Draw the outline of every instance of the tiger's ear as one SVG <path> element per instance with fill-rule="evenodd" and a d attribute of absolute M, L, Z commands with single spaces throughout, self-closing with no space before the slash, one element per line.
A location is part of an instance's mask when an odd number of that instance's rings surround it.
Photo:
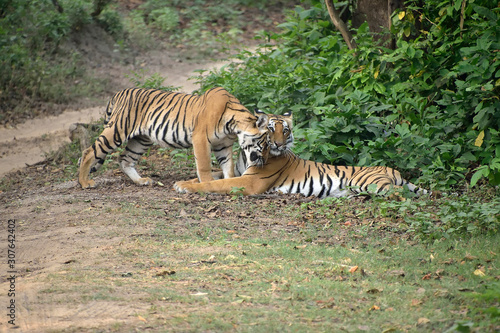
<path fill-rule="evenodd" d="M 257 116 L 264 114 L 265 114 L 265 112 L 257 108 L 254 109 L 254 114 Z"/>
<path fill-rule="evenodd" d="M 293 120 L 293 115 L 291 111 L 286 111 L 288 112 L 283 113 L 283 115 L 286 119 L 286 120 L 289 124 L 290 125 L 292 124 Z"/>
<path fill-rule="evenodd" d="M 269 121 L 268 115 L 267 115 L 264 113 L 263 113 L 259 115 L 257 121 L 256 120 L 256 125 L 259 130 L 267 130 L 267 126 Z"/>

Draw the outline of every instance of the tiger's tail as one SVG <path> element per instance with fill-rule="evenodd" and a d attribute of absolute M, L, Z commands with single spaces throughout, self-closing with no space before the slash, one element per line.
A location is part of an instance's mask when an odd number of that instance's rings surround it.
<path fill-rule="evenodd" d="M 403 181 L 402 186 L 408 188 L 408 190 L 414 193 L 418 196 L 427 195 L 432 195 L 432 192 L 428 191 L 425 189 L 419 187 L 408 181 L 404 180 Z"/>

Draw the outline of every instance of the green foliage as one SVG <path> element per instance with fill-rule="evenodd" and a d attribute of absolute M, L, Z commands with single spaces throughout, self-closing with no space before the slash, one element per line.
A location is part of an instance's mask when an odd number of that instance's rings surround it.
<path fill-rule="evenodd" d="M 232 194 L 232 198 L 233 200 L 237 198 L 241 198 L 242 199 L 244 197 L 243 192 L 245 189 L 245 187 L 232 187 L 229 193 Z"/>
<path fill-rule="evenodd" d="M 225 51 L 233 46 L 244 32 L 251 24 L 251 20 L 240 19 L 243 13 L 241 7 L 252 7 L 261 8 L 272 5 L 281 5 L 284 1 L 277 0 L 271 1 L 260 1 L 232 0 L 223 3 L 212 1 L 147 0 L 136 9 L 130 12 L 126 19 L 129 23 L 133 22 L 136 24 L 128 24 L 132 35 L 146 30 L 165 40 L 181 49 L 186 47 L 198 49 L 197 55 Z"/>
<path fill-rule="evenodd" d="M 354 33 L 358 49 L 349 51 L 340 34 L 333 27 L 321 2 L 309 9 L 298 7 L 281 26 L 283 32 L 269 37 L 277 41 L 277 46 L 262 44 L 257 53 L 241 52 L 235 57 L 240 61 L 210 73 L 201 72 L 199 77 L 203 91 L 215 85 L 224 87 L 236 95 L 249 108 L 255 107 L 279 113 L 289 110 L 294 111 L 296 144 L 295 149 L 302 157 L 335 164 L 388 165 L 400 169 L 406 177 L 438 189 L 447 189 L 472 178 L 472 185 L 485 178 L 492 186 L 500 183 L 500 139 L 497 131 L 500 126 L 500 62 L 498 58 L 500 43 L 499 9 L 490 1 L 468 1 L 465 6 L 463 30 L 456 20 L 461 14 L 461 1 L 435 0 L 422 2 L 408 1 L 405 14 L 394 13 L 392 36 L 397 39 L 397 48 L 393 50 L 377 44 L 365 23 Z"/>
<path fill-rule="evenodd" d="M 150 48 L 153 43 L 154 45 L 152 37 L 150 33 L 150 30 L 144 20 L 143 15 L 141 11 L 136 10 L 130 12 L 124 19 L 124 27 L 127 32 L 130 42 L 138 47 L 143 48 Z"/>
<path fill-rule="evenodd" d="M 7 121 L 12 113 L 20 112 L 20 109 L 33 109 L 32 105 L 39 101 L 57 103 L 64 103 L 77 96 L 86 89 L 75 84 L 76 79 L 81 80 L 86 77 L 78 64 L 78 55 L 62 51 L 59 47 L 62 41 L 67 37 L 70 32 L 77 30 L 92 20 L 89 13 L 92 8 L 91 1 L 81 0 L 72 1 L 66 0 L 59 1 L 64 12 L 59 12 L 51 1 L 29 1 L 13 0 L 1 6 L 0 29 L 0 105 L 1 114 L 0 122 Z"/>
<path fill-rule="evenodd" d="M 406 200 L 402 202 L 393 202 L 380 200 L 378 208 L 381 216 L 388 217 L 403 218 L 408 225 L 407 232 L 414 233 L 420 238 L 430 240 L 436 240 L 453 237 L 455 234 L 462 235 L 488 234 L 489 233 L 494 234 L 500 232 L 500 197 L 497 196 L 490 201 L 484 202 L 484 198 L 474 198 L 470 196 L 456 197 L 449 197 L 438 202 L 428 201 L 420 201 Z"/>
<path fill-rule="evenodd" d="M 123 20 L 119 12 L 115 9 L 109 6 L 107 6 L 100 14 L 97 19 L 98 23 L 110 34 L 116 39 L 123 39 L 125 31 L 125 26 Z"/>
<path fill-rule="evenodd" d="M 499 323 L 500 319 L 500 310 L 499 306 L 500 294 L 500 283 L 496 282 L 489 282 L 481 286 L 480 289 L 473 293 L 467 295 L 474 301 L 469 306 L 473 315 L 485 317 L 494 325 Z M 464 326 L 467 328 L 474 327 L 472 322 L 468 321 L 458 323 L 446 332 L 468 332 L 471 330 L 459 330 Z M 488 326 L 486 319 L 478 326 Z"/>
<path fill-rule="evenodd" d="M 168 91 L 175 91 L 180 89 L 180 87 L 170 86 L 164 86 L 163 83 L 166 79 L 157 73 L 155 73 L 148 77 L 144 70 L 137 71 L 131 71 L 129 75 L 125 75 L 134 86 L 139 88 L 150 89 L 158 89 Z"/>
<path fill-rule="evenodd" d="M 149 18 L 151 22 L 151 25 L 159 29 L 163 32 L 167 32 L 172 30 L 176 28 L 179 24 L 179 15 L 176 10 L 168 7 L 163 8 L 154 10 L 150 13 Z"/>

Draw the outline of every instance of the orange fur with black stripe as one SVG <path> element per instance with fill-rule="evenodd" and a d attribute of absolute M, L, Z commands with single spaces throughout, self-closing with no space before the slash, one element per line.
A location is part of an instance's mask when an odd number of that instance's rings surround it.
<path fill-rule="evenodd" d="M 196 164 L 198 180 L 202 182 L 213 180 L 211 172 L 211 151 L 213 151 L 220 165 L 225 178 L 234 177 L 234 170 L 232 156 L 232 145 L 238 140 L 242 150 L 251 165 L 263 165 L 262 155 L 250 150 L 253 145 L 265 140 L 267 134 L 264 122 L 264 127 L 258 125 L 258 117 L 252 114 L 232 95 L 222 88 L 214 88 L 201 95 L 194 95 L 150 89 L 133 88 L 120 91 L 112 97 L 107 107 L 106 114 L 107 123 L 103 131 L 92 146 L 83 152 L 79 170 L 79 182 L 82 188 L 95 187 L 95 182 L 89 178 L 89 173 L 97 170 L 103 163 L 106 156 L 127 141 L 124 153 L 120 157 L 120 167 L 136 184 L 145 185 L 153 183 L 152 179 L 141 177 L 135 169 L 136 162 L 147 150 L 154 143 L 164 146 L 179 148 L 193 147 Z"/>
<path fill-rule="evenodd" d="M 320 198 L 350 196 L 364 192 L 370 192 L 372 183 L 376 193 L 381 194 L 392 188 L 400 190 L 404 186 L 418 195 L 427 193 L 427 191 L 419 188 L 402 178 L 401 174 L 397 170 L 387 167 L 335 166 L 302 159 L 288 149 L 277 156 L 269 156 L 270 144 L 263 146 L 262 155 L 268 157 L 263 166 L 249 166 L 240 177 L 210 181 L 205 183 L 179 182 L 175 183 L 175 189 L 180 192 L 203 192 L 227 194 L 235 188 L 243 188 L 242 194 L 247 195 L 261 194 L 266 192 L 299 193 L 308 196 L 316 196 Z M 281 133 L 284 119 L 275 124 L 276 133 Z"/>

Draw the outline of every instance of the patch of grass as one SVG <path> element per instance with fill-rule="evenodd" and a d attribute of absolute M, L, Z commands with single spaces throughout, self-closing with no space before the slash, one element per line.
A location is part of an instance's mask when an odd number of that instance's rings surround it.
<path fill-rule="evenodd" d="M 471 327 L 492 332 L 498 325 L 498 317 L 494 309 L 498 307 L 498 266 L 497 262 L 499 235 L 483 236 L 472 235 L 466 243 L 457 238 L 427 244 L 415 240 L 397 227 L 390 231 L 391 219 L 377 220 L 373 215 L 379 202 L 356 200 L 349 205 L 347 200 L 301 201 L 289 195 L 272 199 L 207 195 L 173 196 L 167 201 L 155 195 L 119 202 L 101 202 L 95 207 L 103 220 L 114 218 L 113 234 L 100 232 L 101 236 L 116 239 L 111 244 L 90 254 L 92 265 L 88 268 L 78 261 L 65 268 L 66 274 L 51 274 L 48 278 L 51 284 L 61 287 L 44 289 L 47 299 L 88 304 L 101 301 L 110 302 L 126 300 L 131 303 L 148 303 L 148 308 L 136 312 L 154 331 L 172 327 L 178 330 L 231 332 L 235 330 L 246 332 L 367 331 L 445 331 L 451 328 Z M 343 223 L 333 221 L 335 215 L 345 215 Z"/>
<path fill-rule="evenodd" d="M 467 244 L 447 241 L 432 247 L 404 242 L 383 247 L 368 245 L 360 250 L 358 241 L 345 247 L 298 243 L 292 238 L 257 238 L 249 234 L 241 233 L 247 240 L 228 235 L 226 229 L 214 227 L 208 241 L 195 236 L 202 226 L 187 229 L 191 236 L 181 241 L 171 233 L 157 231 L 158 240 L 141 239 L 133 243 L 119 245 L 110 259 L 117 256 L 131 261 L 129 278 L 118 275 L 114 278 L 128 283 L 110 288 L 101 288 L 98 293 L 87 296 L 109 299 L 116 288 L 128 288 L 131 284 L 143 285 L 153 307 L 150 312 L 139 314 L 155 327 L 161 323 L 162 318 L 171 318 L 178 329 L 230 331 L 234 330 L 258 332 L 273 331 L 321 331 L 432 330 L 442 331 L 466 321 L 488 328 L 486 312 L 478 309 L 489 309 L 499 302 L 493 297 L 476 298 L 472 304 L 468 293 L 482 290 L 484 282 L 492 281 L 499 270 L 492 261 L 494 254 L 484 252 L 484 248 L 493 247 L 500 241 L 498 236 Z M 474 274 L 479 264 L 484 264 L 484 276 Z M 163 270 L 174 273 L 162 275 Z M 162 223 L 161 228 L 169 228 Z"/>

